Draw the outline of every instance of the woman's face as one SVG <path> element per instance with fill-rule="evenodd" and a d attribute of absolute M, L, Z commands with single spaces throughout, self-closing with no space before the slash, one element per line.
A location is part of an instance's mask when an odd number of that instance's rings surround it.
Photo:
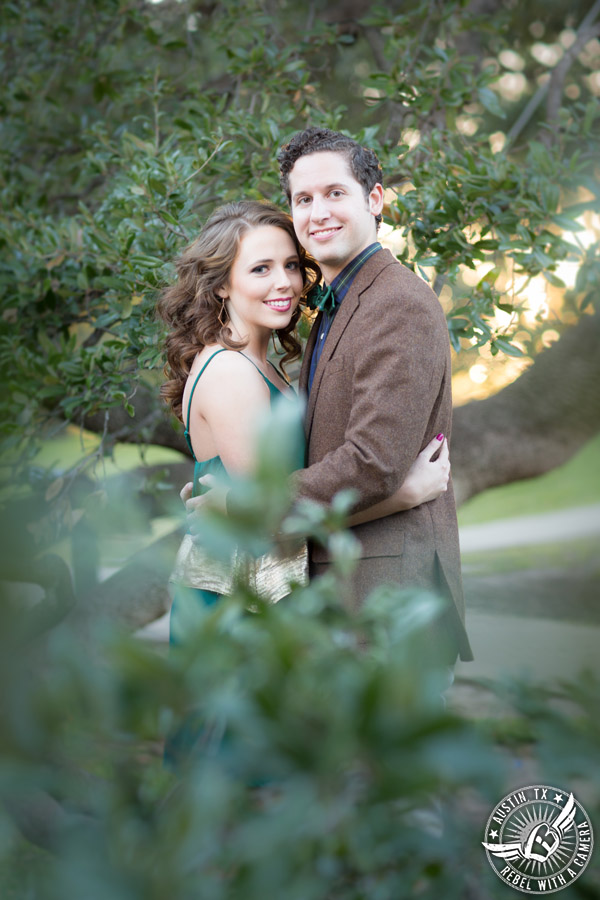
<path fill-rule="evenodd" d="M 299 301 L 303 286 L 303 278 L 295 245 L 289 234 L 280 227 L 265 225 L 253 229 L 245 234 L 240 242 L 238 252 L 233 264 L 227 285 L 220 293 L 226 300 L 226 308 L 232 323 L 242 337 L 248 337 L 251 331 L 261 330 L 270 331 L 287 326 Z"/>

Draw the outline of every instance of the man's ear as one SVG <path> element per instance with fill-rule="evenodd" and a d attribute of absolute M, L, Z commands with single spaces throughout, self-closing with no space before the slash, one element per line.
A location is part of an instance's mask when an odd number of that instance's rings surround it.
<path fill-rule="evenodd" d="M 382 211 L 384 202 L 384 193 L 383 186 L 378 182 L 372 189 L 369 194 L 368 201 L 369 199 L 369 211 L 375 216 L 379 215 Z"/>

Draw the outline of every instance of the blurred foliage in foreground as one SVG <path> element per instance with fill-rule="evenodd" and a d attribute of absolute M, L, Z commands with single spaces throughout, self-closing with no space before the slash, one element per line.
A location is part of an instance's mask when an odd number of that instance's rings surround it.
<path fill-rule="evenodd" d="M 184 646 L 171 653 L 123 632 L 77 607 L 62 619 L 43 615 L 47 599 L 29 608 L 6 589 L 0 607 L 0 796 L 0 852 L 14 900 L 165 900 L 285 897 L 295 900 L 502 897 L 507 893 L 488 867 L 480 843 L 488 813 L 514 781 L 510 759 L 523 753 L 534 759 L 540 780 L 574 789 L 593 818 L 599 810 L 597 788 L 591 784 L 600 748 L 598 684 L 589 679 L 564 689 L 560 706 L 547 690 L 512 686 L 504 691 L 510 719 L 479 723 L 457 714 L 439 701 L 445 674 L 428 665 L 423 629 L 440 604 L 434 597 L 380 588 L 355 618 L 344 610 L 342 582 L 352 566 L 353 542 L 338 528 L 343 520 L 344 498 L 325 515 L 313 507 L 297 510 L 289 528 L 307 527 L 329 543 L 335 562 L 330 575 L 273 606 L 263 607 L 243 587 L 216 606 L 198 611 Z M 262 456 L 255 480 L 240 495 L 240 518 L 230 523 L 237 542 L 248 547 L 269 530 L 282 507 L 286 471 L 265 462 L 283 458 L 291 444 L 279 419 L 261 432 Z M 177 775 L 162 766 L 163 739 L 192 709 L 210 726 L 206 744 Z M 20 869 L 16 823 L 51 853 Z M 571 896 L 592 896 L 593 874 L 587 871 L 572 889 Z M 227 542 L 225 522 L 217 530 Z"/>

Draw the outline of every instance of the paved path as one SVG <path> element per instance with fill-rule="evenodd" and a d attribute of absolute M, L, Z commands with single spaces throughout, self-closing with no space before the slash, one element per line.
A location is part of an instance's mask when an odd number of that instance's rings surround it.
<path fill-rule="evenodd" d="M 527 675 L 537 681 L 546 682 L 572 678 L 586 668 L 600 674 L 600 628 L 592 625 L 539 617 L 518 616 L 502 613 L 495 615 L 490 611 L 470 610 L 467 614 L 467 626 L 475 658 L 473 663 L 459 663 L 456 672 L 457 678 L 496 678 L 504 674 L 512 676 Z M 482 552 L 518 546 L 530 546 L 600 536 L 600 505 L 596 504 L 548 513 L 501 520 L 460 528 L 461 553 Z M 570 597 L 564 596 L 566 606 Z"/>
<path fill-rule="evenodd" d="M 510 615 L 495 615 L 478 611 L 467 613 L 467 626 L 475 661 L 457 664 L 456 672 L 457 678 L 496 678 L 504 674 L 517 677 L 527 676 L 538 682 L 547 682 L 572 678 L 586 668 L 600 676 L 600 627 L 585 624 Z"/>
<path fill-rule="evenodd" d="M 467 613 L 467 625 L 475 658 L 473 663 L 459 663 L 457 667 L 457 681 L 482 677 L 495 679 L 504 674 L 516 676 L 526 674 L 536 680 L 544 683 L 573 677 L 586 667 L 600 674 L 600 627 L 546 618 L 522 617 L 474 610 Z M 572 540 L 593 535 L 600 535 L 600 504 L 543 514 L 503 520 L 463 527 L 460 531 L 462 553 L 476 552 L 515 546 L 533 545 L 549 542 Z M 168 614 L 137 633 L 151 640 L 168 641 Z"/>
<path fill-rule="evenodd" d="M 461 553 L 476 552 L 515 546 L 522 546 L 576 539 L 596 535 L 600 536 L 600 505 L 597 504 L 534 515 L 497 520 L 475 525 L 463 526 L 460 530 Z"/>

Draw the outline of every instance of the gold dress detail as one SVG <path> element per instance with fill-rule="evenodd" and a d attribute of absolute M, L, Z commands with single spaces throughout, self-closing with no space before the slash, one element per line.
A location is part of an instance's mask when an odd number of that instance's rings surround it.
<path fill-rule="evenodd" d="M 302 542 L 295 551 L 281 555 L 273 551 L 257 558 L 236 549 L 228 563 L 215 560 L 200 546 L 195 543 L 192 535 L 186 533 L 179 548 L 171 578 L 178 585 L 211 591 L 223 595 L 231 594 L 236 584 L 243 583 L 265 602 L 275 603 L 290 593 L 294 584 L 306 585 L 308 581 L 308 557 L 306 543 Z"/>

